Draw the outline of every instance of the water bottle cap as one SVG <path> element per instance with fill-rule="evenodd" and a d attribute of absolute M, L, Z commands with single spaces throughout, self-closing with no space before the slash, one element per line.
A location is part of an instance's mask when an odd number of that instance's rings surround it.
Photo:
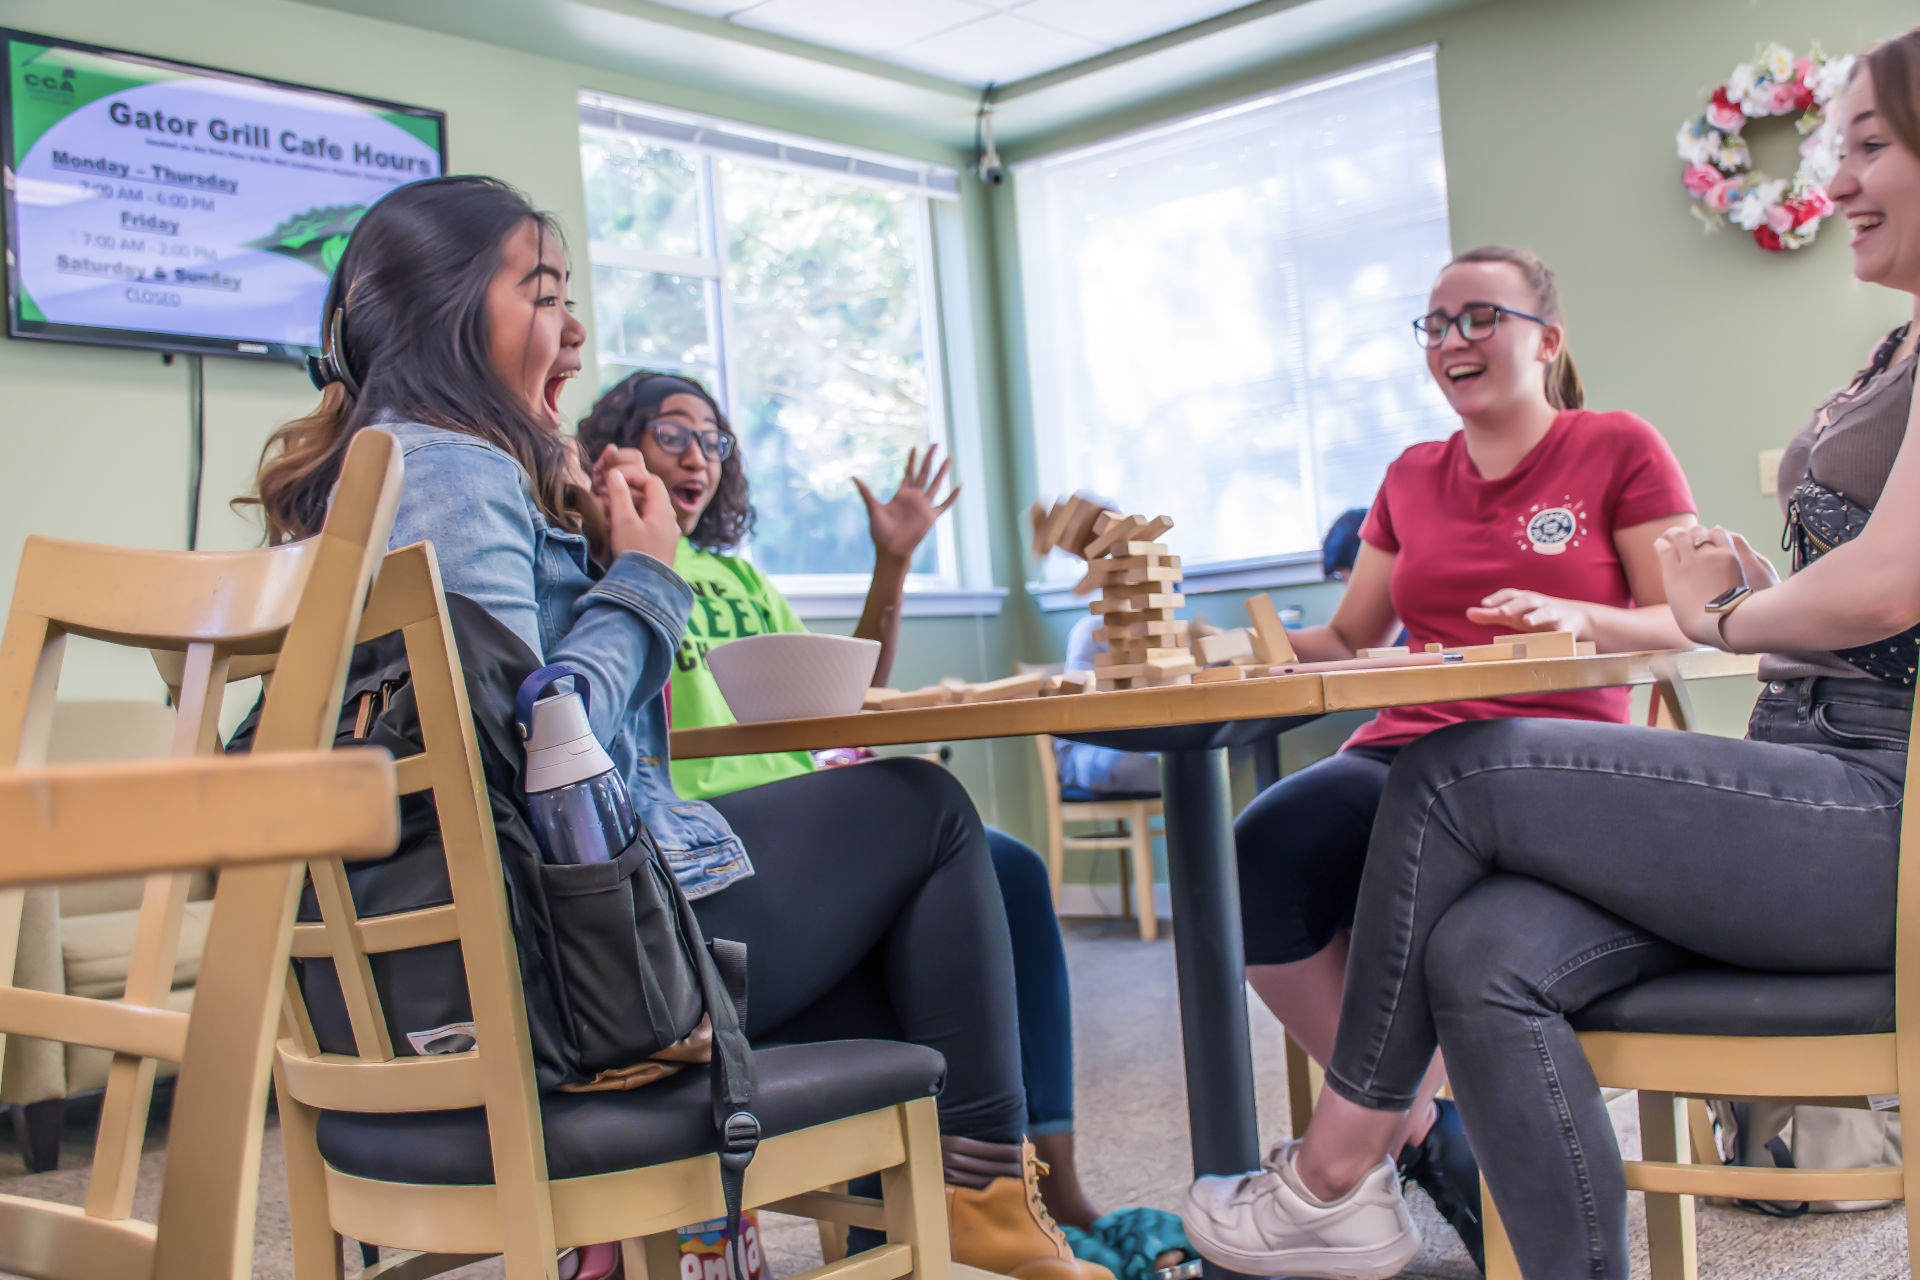
<path fill-rule="evenodd" d="M 587 714 L 584 676 L 564 669 L 560 674 L 572 674 L 575 691 L 555 693 L 528 703 L 525 696 L 543 675 L 548 686 L 559 677 L 549 674 L 553 668 L 545 668 L 523 686 L 519 719 L 526 746 L 525 790 L 531 794 L 576 784 L 613 770 L 610 757 L 594 735 Z"/>

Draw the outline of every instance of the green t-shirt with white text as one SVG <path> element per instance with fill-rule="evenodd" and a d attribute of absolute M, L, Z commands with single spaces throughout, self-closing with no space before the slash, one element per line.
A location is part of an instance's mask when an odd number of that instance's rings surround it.
<path fill-rule="evenodd" d="M 700 550 L 683 537 L 679 544 L 673 569 L 693 588 L 694 604 L 672 677 L 672 726 L 677 729 L 731 724 L 736 722 L 705 660 L 708 649 L 746 636 L 807 630 L 784 596 L 744 559 Z M 702 800 L 810 772 L 816 767 L 804 751 L 672 761 L 670 768 L 675 791 L 685 799 Z"/>

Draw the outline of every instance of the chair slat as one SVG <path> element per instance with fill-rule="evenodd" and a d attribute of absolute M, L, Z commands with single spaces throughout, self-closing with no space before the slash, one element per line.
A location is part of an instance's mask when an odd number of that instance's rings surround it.
<path fill-rule="evenodd" d="M 1892 1034 L 1824 1037 L 1735 1037 L 1656 1035 L 1593 1032 L 1580 1035 L 1582 1047 L 1601 1085 L 1665 1092 L 1694 1097 L 1852 1097 L 1899 1092 Z"/>
<path fill-rule="evenodd" d="M 0 988 L 0 1026 L 10 1034 L 81 1045 L 179 1063 L 184 1058 L 188 1015 L 183 1012 L 126 1005 L 102 1000 L 15 987 Z"/>
<path fill-rule="evenodd" d="M 156 1228 L 151 1224 L 134 1219 L 104 1220 L 88 1216 L 84 1208 L 11 1195 L 0 1195 L 0 1272 L 34 1276 L 71 1274 L 92 1277 L 136 1278 L 150 1275 Z"/>
<path fill-rule="evenodd" d="M 418 1057 L 399 1057 L 387 1062 L 369 1063 L 353 1056 L 324 1054 L 305 1056 L 292 1043 L 282 1043 L 278 1059 L 287 1090 L 302 1103 L 323 1110 L 341 1110 L 375 1114 L 428 1111 L 484 1105 L 478 1052 Z"/>
<path fill-rule="evenodd" d="M 401 795 L 415 794 L 429 789 L 431 785 L 431 777 L 425 752 L 399 758 L 395 761 L 398 778 L 398 790 Z"/>
<path fill-rule="evenodd" d="M 1628 1190 L 1658 1193 L 1789 1201 L 1808 1200 L 1812 1201 L 1898 1199 L 1903 1195 L 1901 1167 L 1884 1166 L 1855 1169 L 1785 1169 L 1652 1161 L 1626 1161 L 1624 1165 Z"/>

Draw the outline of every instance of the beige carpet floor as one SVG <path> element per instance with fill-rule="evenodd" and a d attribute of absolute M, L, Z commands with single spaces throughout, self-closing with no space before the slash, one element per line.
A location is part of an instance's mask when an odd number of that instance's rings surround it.
<path fill-rule="evenodd" d="M 1190 1173 L 1171 942 L 1143 944 L 1123 925 L 1103 922 L 1072 926 L 1068 936 L 1075 991 L 1079 1140 L 1083 1181 L 1102 1207 L 1137 1204 L 1176 1208 Z M 1699 1212 L 1702 1280 L 1890 1280 L 1908 1276 L 1904 1220 L 1897 1210 L 1776 1220 L 1704 1206 Z M 27 1194 L 78 1204 L 83 1198 L 89 1135 L 82 1115 L 69 1128 L 63 1171 L 29 1177 L 11 1143 L 0 1139 L 0 1193 Z M 278 1131 L 270 1128 L 265 1146 L 255 1274 L 263 1280 L 291 1280 Z M 1263 1132 L 1269 1141 L 1285 1134 L 1284 1061 L 1279 1026 L 1256 1005 L 1253 1026 Z M 1416 1212 L 1427 1244 L 1405 1276 L 1429 1280 L 1468 1280 L 1476 1274 L 1450 1231 L 1416 1193 Z M 819 1261 L 812 1224 L 770 1216 L 762 1226 L 774 1275 L 790 1275 Z M 158 1125 L 144 1164 L 137 1214 L 150 1217 L 157 1197 L 164 1137 Z M 1638 1151 L 1630 1101 L 1614 1108 L 1626 1150 Z M 500 1275 L 499 1265 L 479 1264 L 458 1274 L 475 1279 Z M 349 1274 L 357 1273 L 357 1251 L 350 1250 Z M 1636 1274 L 1645 1275 L 1644 1256 L 1636 1258 Z M 1636 1204 L 1635 1244 L 1642 1241 Z"/>

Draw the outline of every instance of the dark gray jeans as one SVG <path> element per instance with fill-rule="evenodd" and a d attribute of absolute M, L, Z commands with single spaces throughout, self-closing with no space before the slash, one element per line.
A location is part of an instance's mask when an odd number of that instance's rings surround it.
<path fill-rule="evenodd" d="M 1407 747 L 1393 767 L 1375 824 L 1357 910 L 1339 1035 L 1327 1076 L 1330 1088 L 1366 1108 L 1405 1110 L 1436 1047 L 1443 1047 L 1462 1116 L 1526 1277 L 1623 1279 L 1628 1275 L 1625 1190 L 1611 1123 L 1567 1016 L 1609 991 L 1705 960 L 1770 971 L 1878 971 L 1892 967 L 1898 834 L 1912 694 L 1877 682 L 1824 679 L 1771 683 L 1759 699 L 1746 741 L 1619 725 L 1516 718 L 1449 727 Z"/>

